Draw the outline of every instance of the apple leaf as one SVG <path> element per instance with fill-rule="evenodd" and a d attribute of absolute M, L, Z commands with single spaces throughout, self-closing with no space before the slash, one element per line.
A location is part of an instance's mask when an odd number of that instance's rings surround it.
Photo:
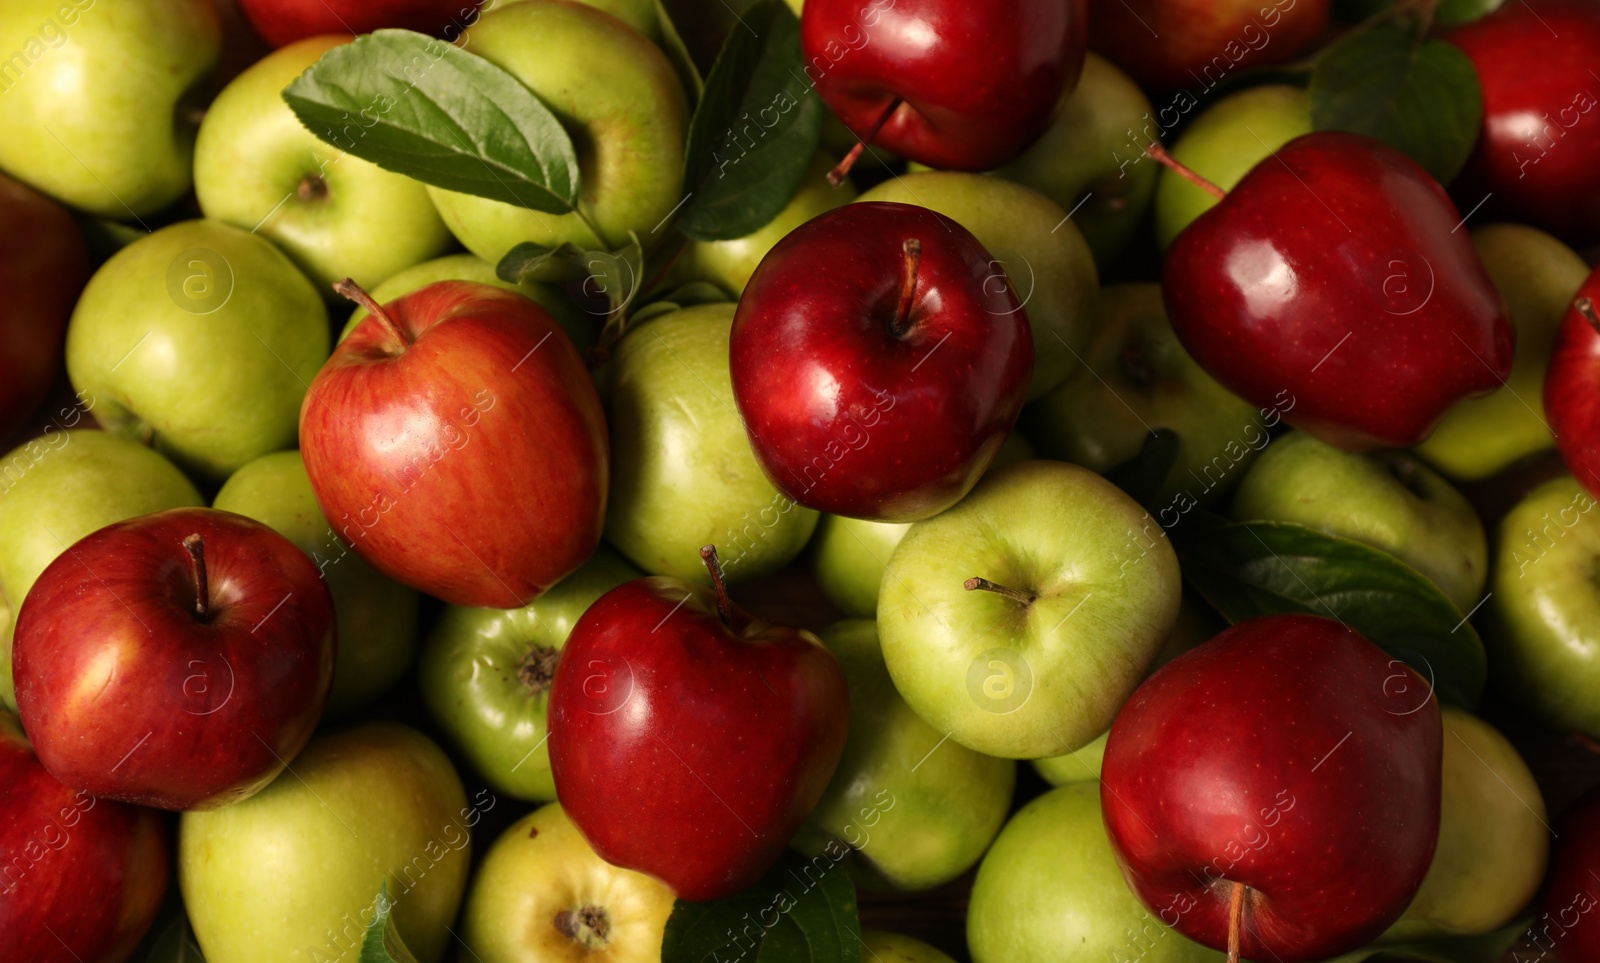
<path fill-rule="evenodd" d="M 1434 22 L 1440 26 L 1455 26 L 1479 19 L 1501 7 L 1506 0 L 1440 0 L 1434 15 Z"/>
<path fill-rule="evenodd" d="M 700 240 L 729 240 L 753 233 L 778 215 L 797 191 L 819 143 L 824 108 L 802 68 L 798 20 L 781 0 L 766 0 L 747 11 L 727 39 L 710 72 L 691 122 L 683 182 L 688 190 L 680 223 L 685 234 Z"/>
<path fill-rule="evenodd" d="M 691 96 L 691 101 L 697 102 L 704 88 L 704 81 L 682 36 L 662 0 L 653 0 L 662 39 L 661 47 L 673 65 Z"/>
<path fill-rule="evenodd" d="M 380 891 L 375 902 L 373 918 L 367 927 L 357 963 L 417 963 L 416 959 L 406 946 L 395 925 L 391 914 L 395 902 L 387 895 L 387 879 L 380 886 Z"/>
<path fill-rule="evenodd" d="M 1486 682 L 1485 652 L 1478 634 L 1460 611 L 1428 578 L 1395 557 L 1365 544 L 1292 523 L 1264 521 L 1230 523 L 1213 516 L 1198 516 L 1183 522 L 1171 532 L 1185 578 L 1230 622 L 1271 614 L 1308 613 L 1334 617 L 1406 663 L 1428 680 L 1443 701 L 1469 709 L 1475 707 Z"/>
<path fill-rule="evenodd" d="M 1464 165 L 1474 146 L 1483 114 L 1482 93 L 1473 63 L 1461 49 L 1443 40 L 1418 40 L 1411 25 L 1391 20 L 1356 29 L 1324 50 L 1310 76 L 1309 95 L 1313 127 L 1318 130 L 1346 130 L 1371 136 L 1410 156 L 1444 185 L 1449 183 Z"/>
<path fill-rule="evenodd" d="M 579 194 L 579 167 L 571 138 L 551 110 L 510 73 L 481 57 L 437 39 L 407 30 L 383 29 L 328 51 L 283 91 L 283 98 L 310 132 L 334 147 L 425 183 L 557 215 L 574 210 Z"/>
<path fill-rule="evenodd" d="M 854 884 L 840 861 L 849 850 L 836 841 L 829 851 L 810 859 L 788 852 L 760 881 L 738 894 L 722 900 L 707 902 L 677 901 L 667 923 L 661 953 L 662 963 L 712 963 L 717 960 L 750 959 L 768 963 L 859 963 L 862 945 Z"/>

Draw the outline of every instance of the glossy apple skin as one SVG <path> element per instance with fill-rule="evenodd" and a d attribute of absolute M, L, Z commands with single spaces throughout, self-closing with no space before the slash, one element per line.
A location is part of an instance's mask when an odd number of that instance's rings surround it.
<path fill-rule="evenodd" d="M 1133 76 L 1144 88 L 1158 92 L 1211 87 L 1239 70 L 1287 62 L 1325 31 L 1330 17 L 1330 0 L 1117 0 L 1095 4 L 1090 37 L 1091 46 Z"/>
<path fill-rule="evenodd" d="M 384 306 L 411 342 L 401 349 L 378 318 L 368 316 L 343 340 L 311 386 L 301 411 L 301 447 L 317 500 L 336 532 L 362 557 L 390 577 L 456 605 L 508 608 L 525 605 L 581 564 L 598 546 L 606 501 L 609 454 L 605 418 L 592 381 L 571 341 L 544 309 L 523 296 L 484 284 L 445 280 L 404 296 Z"/>
<path fill-rule="evenodd" d="M 1421 678 L 1353 631 L 1320 616 L 1280 615 L 1243 621 L 1159 670 L 1136 691 L 1112 726 L 1103 764 L 1101 797 L 1108 831 L 1130 887 L 1158 917 L 1196 941 L 1222 950 L 1227 945 L 1229 897 L 1235 881 L 1248 885 L 1242 956 L 1291 963 L 1332 958 L 1370 942 L 1403 914 L 1430 866 L 1439 832 L 1443 730 L 1437 700 Z"/>
<path fill-rule="evenodd" d="M 1544 388 L 1544 408 L 1559 451 L 1577 481 L 1592 495 L 1600 495 L 1600 334 L 1580 310 L 1570 305 L 1562 320 L 1551 355 Z M 1600 313 L 1600 269 L 1595 269 L 1582 284 L 1573 300 L 1587 297 Z"/>
<path fill-rule="evenodd" d="M 630 581 L 602 596 L 574 627 L 558 664 L 551 694 L 549 753 L 558 798 L 595 850 L 609 863 L 647 873 L 669 884 L 681 899 L 710 900 L 732 895 L 756 880 L 769 868 L 824 793 L 843 751 L 849 723 L 845 675 L 829 651 L 811 633 L 761 622 L 734 607 L 730 624 L 723 624 L 707 591 L 674 578 L 655 577 Z"/>
<path fill-rule="evenodd" d="M 988 252 L 961 226 L 924 208 L 898 203 L 855 203 L 821 215 L 789 234 L 763 259 L 740 300 L 730 341 L 730 362 L 735 399 L 761 467 L 779 491 L 810 509 L 871 520 L 902 522 L 931 517 L 957 501 L 978 481 L 1014 424 L 1028 392 L 1034 349 L 1027 315 Z M 922 252 L 907 330 L 899 336 L 892 331 L 905 269 L 904 241 L 921 240 Z"/>
<path fill-rule="evenodd" d="M 320 717 L 331 681 L 335 649 L 335 619 L 332 599 L 313 562 L 292 542 L 255 520 L 211 509 L 178 508 L 111 524 L 80 540 L 41 573 L 19 612 L 14 649 L 16 692 L 21 719 L 45 768 L 61 781 L 108 799 L 173 810 L 219 807 L 251 795 L 269 783 L 303 747 Z M 202 536 L 209 584 L 209 614 L 196 617 L 192 566 L 182 541 L 192 533 Z"/>
<path fill-rule="evenodd" d="M 154 920 L 170 876 L 166 823 L 157 813 L 102 799 L 59 782 L 40 765 L 12 714 L 0 712 L 0 851 L 7 861 L 0 875 L 0 933 L 4 934 L 3 959 L 34 963 L 119 963 L 129 955 Z"/>
<path fill-rule="evenodd" d="M 1600 115 L 1593 110 L 1600 101 L 1600 82 L 1594 77 L 1594 51 L 1600 48 L 1600 7 L 1586 0 L 1530 0 L 1505 4 L 1494 12 L 1449 34 L 1447 39 L 1465 51 L 1475 66 L 1483 92 L 1483 119 L 1475 150 L 1462 174 L 1457 195 L 1464 206 L 1476 204 L 1488 193 L 1487 211 L 1545 229 L 1577 244 L 1600 240 Z"/>
<path fill-rule="evenodd" d="M 1422 441 L 1454 402 L 1496 390 L 1510 372 L 1515 332 L 1466 231 L 1454 231 L 1461 218 L 1442 188 L 1413 161 L 1373 139 L 1343 132 L 1318 132 L 1298 137 L 1252 169 L 1220 203 L 1199 217 L 1172 242 L 1163 267 L 1163 294 L 1174 329 L 1192 356 L 1226 387 L 1255 405 L 1266 405 L 1286 390 L 1297 400 L 1285 419 L 1329 443 L 1348 450 L 1410 446 Z"/>
<path fill-rule="evenodd" d="M 0 173 L 0 290 L 7 292 L 0 306 L 0 438 L 9 437 L 43 400 L 61 368 L 67 322 L 89 274 L 88 252 L 81 232 L 67 209 L 24 185 Z"/>
<path fill-rule="evenodd" d="M 1600 790 L 1591 790 L 1577 802 L 1563 819 L 1556 834 L 1541 913 L 1530 927 L 1536 946 L 1553 948 L 1556 963 L 1587 963 L 1600 958 L 1600 902 L 1596 897 L 1595 874 L 1600 872 Z"/>
<path fill-rule="evenodd" d="M 801 41 L 807 72 L 821 97 L 854 134 L 866 137 L 896 96 L 904 101 L 874 139 L 875 145 L 937 169 L 986 170 L 1005 164 L 1033 142 L 1049 124 L 1058 100 L 1072 91 L 1081 73 L 1087 42 L 1087 0 L 872 0 L 808 0 L 801 15 Z"/>
<path fill-rule="evenodd" d="M 400 28 L 436 35 L 443 34 L 452 41 L 476 19 L 479 0 L 236 0 L 255 30 L 273 47 L 282 47 L 305 38 L 328 34 L 364 34 L 383 28 Z"/>

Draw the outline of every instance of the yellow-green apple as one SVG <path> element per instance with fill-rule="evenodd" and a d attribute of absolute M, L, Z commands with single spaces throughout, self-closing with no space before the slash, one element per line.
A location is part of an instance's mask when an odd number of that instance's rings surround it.
<path fill-rule="evenodd" d="M 24 185 L 0 173 L 0 289 L 9 292 L 0 311 L 0 438 L 9 438 L 40 405 L 57 379 L 68 318 L 89 274 L 89 256 L 82 232 L 66 209 Z"/>

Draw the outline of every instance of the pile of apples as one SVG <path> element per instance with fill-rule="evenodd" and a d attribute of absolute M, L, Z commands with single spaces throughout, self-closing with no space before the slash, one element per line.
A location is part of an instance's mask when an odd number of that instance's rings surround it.
<path fill-rule="evenodd" d="M 0 963 L 665 960 L 1037 963 L 1060 960 L 1600 959 L 1600 795 L 1586 795 L 1600 742 L 1600 255 L 1600 0 L 1418 0 L 1340 5 L 1324 0 L 765 0 L 0 0 L 0 492 Z M 1482 112 L 1458 170 L 1441 176 L 1434 151 L 1330 123 L 1323 58 L 1401 25 Z M 1502 731 L 1566 760 L 1538 776 Z M 328 111 L 370 80 L 405 93 Z M 762 210 L 753 233 L 708 227 Z"/>

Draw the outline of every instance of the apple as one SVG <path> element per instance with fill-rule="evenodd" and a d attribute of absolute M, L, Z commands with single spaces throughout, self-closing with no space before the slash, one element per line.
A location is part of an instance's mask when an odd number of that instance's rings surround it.
<path fill-rule="evenodd" d="M 17 615 L 13 659 L 18 710 L 43 766 L 64 783 L 115 800 L 174 810 L 221 807 L 252 795 L 273 780 L 305 745 L 321 714 L 331 680 L 335 649 L 334 603 L 316 568 L 297 546 L 265 525 L 239 515 L 202 508 L 178 508 L 115 523 L 80 539 L 41 573 Z"/>
<path fill-rule="evenodd" d="M 606 499 L 608 447 L 604 415 L 592 382 L 575 349 L 547 312 L 521 295 L 488 285 L 446 280 L 380 306 L 353 284 L 341 288 L 372 313 L 342 342 L 311 384 L 301 412 L 301 448 L 317 501 L 341 538 L 378 571 L 453 604 L 509 608 L 524 605 L 579 566 L 597 546 Z"/>
<path fill-rule="evenodd" d="M 970 232 L 991 255 L 989 286 L 1009 286 L 1022 305 L 1031 328 L 1034 364 L 1027 397 L 1037 398 L 1061 382 L 1077 365 L 1075 354 L 1086 345 L 1092 329 L 1099 286 L 1097 269 L 1091 252 L 1065 210 L 1039 191 L 1011 181 L 969 173 L 928 171 L 893 178 L 862 194 L 860 203 L 887 202 L 918 205 L 952 219 Z"/>
<path fill-rule="evenodd" d="M 444 955 L 469 871 L 472 829 L 498 802 L 492 794 L 480 790 L 470 804 L 448 757 L 422 733 L 393 723 L 371 723 L 312 741 L 293 762 L 292 778 L 282 778 L 248 800 L 217 810 L 184 813 L 180 825 L 178 853 L 179 882 L 194 933 L 208 963 L 251 963 L 262 960 L 355 960 L 383 884 L 394 903 L 392 918 L 404 942 L 420 963 L 437 963 Z"/>
<path fill-rule="evenodd" d="M 1467 481 L 1483 480 L 1554 444 L 1543 406 L 1545 374 L 1563 314 L 1588 273 L 1588 267 L 1576 253 L 1549 234 L 1518 224 L 1491 224 L 1473 231 L 1472 240 L 1491 278 L 1507 303 L 1507 314 L 1516 331 L 1517 348 L 1505 386 L 1487 397 L 1462 401 L 1448 411 L 1430 437 L 1417 447 L 1417 453 L 1450 477 Z"/>
<path fill-rule="evenodd" d="M 1562 319 L 1550 357 L 1544 389 L 1544 407 L 1563 460 L 1582 484 L 1592 493 L 1600 491 L 1600 445 L 1595 442 L 1595 430 L 1600 427 L 1600 393 L 1595 380 L 1600 373 L 1600 310 L 1595 306 L 1600 294 L 1600 269 L 1585 279 Z"/>
<path fill-rule="evenodd" d="M 962 226 L 923 207 L 882 202 L 850 204 L 815 218 L 785 237 L 764 259 L 739 302 L 729 349 L 734 396 L 761 468 L 782 494 L 808 508 L 877 521 L 913 521 L 932 516 L 958 501 L 980 478 L 1014 423 L 1031 377 L 1033 350 L 1027 314 L 988 251 Z"/>
<path fill-rule="evenodd" d="M 494 842 L 474 876 L 463 910 L 461 942 L 470 958 L 481 963 L 514 963 L 536 960 L 546 963 L 603 963 L 659 957 L 665 926 L 675 904 L 673 890 L 650 876 L 608 864 L 595 853 L 560 805 L 552 802 L 515 822 Z"/>
<path fill-rule="evenodd" d="M 369 33 L 381 28 L 398 28 L 445 36 L 450 40 L 476 18 L 480 0 L 237 0 L 252 25 L 262 38 L 275 47 L 284 47 L 306 38 L 329 34 Z M 493 7 L 498 0 L 490 0 L 488 6 Z"/>
<path fill-rule="evenodd" d="M 403 269 L 446 252 L 453 240 L 421 183 L 323 143 L 302 124 L 282 98 L 282 90 L 328 51 L 349 42 L 348 34 L 300 40 L 264 57 L 228 84 L 207 109 L 195 146 L 194 181 L 199 204 L 207 217 L 260 234 L 279 245 L 322 291 L 346 276 L 369 288 Z"/>
<path fill-rule="evenodd" d="M 1245 475 L 1233 497 L 1230 514 L 1237 521 L 1263 520 L 1293 522 L 1368 544 L 1400 559 L 1432 580 L 1463 614 L 1473 611 L 1481 600 L 1488 573 L 1488 548 L 1483 526 L 1471 504 L 1443 478 L 1407 452 L 1354 454 L 1332 447 L 1303 432 L 1291 432 L 1270 443 Z"/>
<path fill-rule="evenodd" d="M 660 48 L 616 18 L 572 0 L 524 0 L 480 15 L 459 44 L 508 71 L 540 98 L 573 134 L 582 176 L 578 212 L 558 216 L 431 186 L 427 189 L 448 227 L 468 250 L 492 264 L 522 241 L 552 247 L 569 242 L 585 249 L 624 247 L 632 231 L 647 248 L 664 237 L 658 229 L 680 202 L 688 108 L 679 78 Z"/>
<path fill-rule="evenodd" d="M 7 54 L 0 84 L 0 169 L 70 207 L 103 217 L 138 221 L 179 199 L 190 187 L 196 109 L 204 104 L 206 78 L 216 64 L 221 48 L 221 30 L 216 10 L 208 0 L 125 0 L 96 4 L 94 0 L 10 0 L 0 21 L 0 50 Z"/>
<path fill-rule="evenodd" d="M 896 933 L 872 930 L 864 930 L 860 936 L 862 952 L 859 963 L 955 963 L 951 957 L 934 947 L 915 938 Z"/>
<path fill-rule="evenodd" d="M 1110 731 L 1099 792 L 1110 841 L 1130 887 L 1153 913 L 1193 940 L 1237 956 L 1294 963 L 1330 958 L 1366 945 L 1400 917 L 1420 886 L 1434 855 L 1440 820 L 1442 734 L 1438 703 L 1426 681 L 1354 631 L 1331 619 L 1304 615 L 1281 615 L 1244 620 L 1159 670 L 1132 695 Z"/>
<path fill-rule="evenodd" d="M 219 482 L 252 459 L 296 444 L 296 418 L 306 387 L 328 356 L 328 318 L 318 291 L 270 241 L 220 222 L 204 220 L 178 223 L 137 240 L 112 256 L 92 277 L 73 314 L 66 341 L 66 366 L 75 389 L 96 399 L 95 418 L 110 431 L 150 443 L 197 477 Z"/>
<path fill-rule="evenodd" d="M 24 185 L 0 174 L 0 288 L 10 292 L 0 312 L 0 438 L 10 437 L 46 398 L 60 368 L 66 328 L 73 306 L 89 275 L 89 258 L 83 235 L 67 210 Z"/>
<path fill-rule="evenodd" d="M 1315 41 L 1329 25 L 1331 0 L 1200 0 L 1129 0 L 1097 6 L 1091 25 L 1091 46 L 1127 71 L 1145 88 L 1160 91 L 1214 87 L 1234 71 L 1286 63 Z"/>
<path fill-rule="evenodd" d="M 1528 936 L 1541 955 L 1551 953 L 1556 963 L 1584 963 L 1600 953 L 1600 926 L 1593 912 L 1600 903 L 1595 894 L 1594 876 L 1600 872 L 1600 790 L 1591 790 L 1576 802 L 1560 824 L 1540 914 L 1529 929 Z"/>
<path fill-rule="evenodd" d="M 419 594 L 379 573 L 339 541 L 318 506 L 300 452 L 288 451 L 263 456 L 236 471 L 216 494 L 212 507 L 255 519 L 292 541 L 310 558 L 330 591 L 336 616 L 338 647 L 325 712 L 330 716 L 344 716 L 370 703 L 395 684 L 410 666 L 416 652 Z"/>
<path fill-rule="evenodd" d="M 817 512 L 797 504 L 767 480 L 736 410 L 729 369 L 729 333 L 735 317 L 732 304 L 711 304 L 682 309 L 631 328 L 612 359 L 609 405 L 613 452 L 612 495 L 606 516 L 605 537 L 644 571 L 709 585 L 698 551 L 706 543 L 718 544 L 730 582 L 746 582 L 777 572 L 803 549 L 816 527 Z"/>
<path fill-rule="evenodd" d="M 989 755 L 1027 759 L 1058 755 L 1080 748 L 1105 731 L 1125 699 L 1141 681 L 1175 622 L 1180 602 L 1179 566 L 1170 544 L 1147 513 L 1112 484 L 1087 469 L 1056 462 L 1038 461 L 1015 464 L 992 474 L 952 510 L 912 526 L 894 552 L 884 576 L 877 615 L 885 662 L 900 694 L 919 716 L 958 743 Z"/>
<path fill-rule="evenodd" d="M 100 431 L 86 429 L 48 430 L 42 438 L 30 441 L 9 452 L 0 465 L 0 597 L 0 701 L 8 708 L 15 709 L 12 664 L 14 616 L 42 571 L 73 543 L 108 524 L 166 509 L 202 505 L 202 499 L 192 483 L 161 454 L 132 441 Z M 69 427 L 84 423 L 84 410 L 72 407 L 61 420 Z"/>
<path fill-rule="evenodd" d="M 583 565 L 529 605 L 513 610 L 448 606 L 430 631 L 418 665 L 418 685 L 430 714 L 461 754 L 495 791 L 523 800 L 548 801 L 556 798 L 547 749 L 549 691 L 559 654 L 574 624 L 601 595 L 642 574 L 603 544 Z"/>
<path fill-rule="evenodd" d="M 727 598 L 715 547 L 702 549 L 715 591 L 711 593 L 677 578 L 657 577 L 629 581 L 601 597 L 575 625 L 557 667 L 551 694 L 549 756 L 558 798 L 595 851 L 609 864 L 648 873 L 668 884 L 680 899 L 705 901 L 733 895 L 763 876 L 824 793 L 844 750 L 848 720 L 847 684 L 837 661 L 813 634 L 754 619 Z"/>
<path fill-rule="evenodd" d="M 14 716 L 0 710 L 0 850 L 6 861 L 0 876 L 0 932 L 5 932 L 5 959 L 47 963 L 120 963 L 127 958 L 156 918 L 170 874 L 166 822 L 154 812 L 102 799 L 59 782 L 40 765 Z"/>

